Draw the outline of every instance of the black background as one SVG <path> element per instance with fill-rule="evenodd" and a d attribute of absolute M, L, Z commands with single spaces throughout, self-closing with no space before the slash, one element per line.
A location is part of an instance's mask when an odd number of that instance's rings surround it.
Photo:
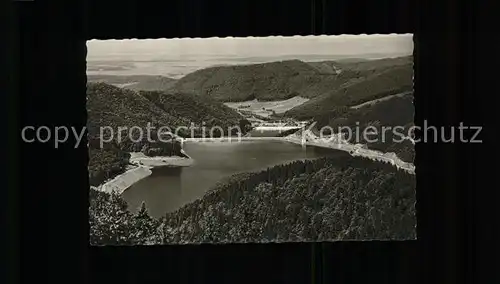
<path fill-rule="evenodd" d="M 19 132 L 25 125 L 68 126 L 84 126 L 86 122 L 85 77 L 86 39 L 98 39 L 298 35 L 380 33 L 413 33 L 415 42 L 415 123 L 422 126 L 424 118 L 432 125 L 458 125 L 459 120 L 468 125 L 483 125 L 481 139 L 488 144 L 486 134 L 492 133 L 485 116 L 496 112 L 485 109 L 493 103 L 486 100 L 499 91 L 486 91 L 495 81 L 486 66 L 496 66 L 498 49 L 489 40 L 495 37 L 494 33 L 480 33 L 478 25 L 487 18 L 479 15 L 479 7 L 492 12 L 478 1 L 414 1 L 403 0 L 383 1 L 272 0 L 212 1 L 205 0 L 123 1 L 96 0 L 46 1 L 36 0 L 32 2 L 9 2 L 6 10 L 8 33 L 5 63 L 9 90 L 4 93 L 8 125 L 6 150 L 8 191 L 3 208 L 7 208 L 7 250 L 8 262 L 6 283 L 15 283 L 21 280 L 30 282 L 99 283 L 368 283 L 467 283 L 478 277 L 497 283 L 485 275 L 492 263 L 476 264 L 479 251 L 493 253 L 492 247 L 479 247 L 478 236 L 490 237 L 494 223 L 485 226 L 474 208 L 493 211 L 492 192 L 496 185 L 487 185 L 486 179 L 493 177 L 495 166 L 488 166 L 480 160 L 494 158 L 495 152 L 480 152 L 485 144 L 429 144 L 416 146 L 418 240 L 403 242 L 357 242 L 179 246 L 89 248 L 88 243 L 88 155 L 85 147 L 73 149 L 74 142 L 55 150 L 50 144 L 21 143 Z"/>

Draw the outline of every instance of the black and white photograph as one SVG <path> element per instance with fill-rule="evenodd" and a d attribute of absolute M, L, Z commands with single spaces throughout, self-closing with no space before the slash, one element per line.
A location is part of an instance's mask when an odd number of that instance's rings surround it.
<path fill-rule="evenodd" d="M 358 35 L 224 38 L 200 38 L 87 40 L 87 133 L 89 153 L 89 208 L 90 244 L 94 246 L 310 242 L 341 241 L 416 240 L 415 136 L 413 78 L 413 36 L 409 34 Z"/>

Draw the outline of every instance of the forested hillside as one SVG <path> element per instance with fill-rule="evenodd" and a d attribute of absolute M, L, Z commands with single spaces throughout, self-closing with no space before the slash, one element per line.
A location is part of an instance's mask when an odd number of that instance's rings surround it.
<path fill-rule="evenodd" d="M 161 221 L 148 217 L 145 206 L 135 215 L 127 211 L 126 204 L 119 196 L 113 196 L 95 191 L 91 193 L 90 204 L 91 243 L 97 245 L 108 244 L 140 244 L 222 242 L 310 241 L 355 239 L 359 240 L 376 239 L 402 240 L 415 238 L 415 177 L 386 164 L 374 162 L 363 158 L 343 155 L 309 161 L 299 161 L 271 168 L 262 172 L 236 175 L 227 182 L 216 187 L 202 198 L 174 212 L 167 214 Z"/>
<path fill-rule="evenodd" d="M 272 100 L 287 99 L 298 95 L 307 96 L 308 94 L 302 94 L 297 92 L 308 79 L 312 79 L 316 74 L 316 70 L 306 63 L 298 60 L 288 60 L 288 61 L 265 63 L 260 64 L 228 66 L 212 67 L 196 71 L 187 75 L 176 82 L 174 88 L 183 91 L 190 91 L 203 96 L 207 96 L 223 102 L 235 101 L 243 101 L 256 99 L 263 100 Z"/>
<path fill-rule="evenodd" d="M 139 93 L 152 102 L 164 111 L 177 117 L 183 117 L 187 118 L 197 126 L 201 126 L 203 125 L 208 128 L 218 126 L 226 130 L 230 129 L 231 127 L 240 126 L 241 121 L 244 119 L 239 113 L 221 103 L 206 97 L 202 97 L 187 93 L 159 92 L 148 92 L 140 91 Z M 226 131 L 224 134 L 228 134 Z"/>
<path fill-rule="evenodd" d="M 88 126 L 91 136 L 98 134 L 99 126 L 109 126 L 116 130 L 120 126 L 132 127 L 136 126 L 146 129 L 147 123 L 152 123 L 155 127 L 167 126 L 174 130 L 178 127 L 183 126 L 189 127 L 192 121 L 196 126 L 200 126 L 202 121 L 208 126 L 218 126 L 225 127 L 238 125 L 243 117 L 234 110 L 220 103 L 207 98 L 199 98 L 193 95 L 154 91 L 141 91 L 137 92 L 120 88 L 104 83 L 89 83 L 87 87 L 87 94 Z"/>
<path fill-rule="evenodd" d="M 393 68 L 411 66 L 411 57 L 401 57 L 401 58 L 374 60 L 365 62 L 343 63 L 331 61 L 307 63 L 299 60 L 291 60 L 258 64 L 246 65 L 212 67 L 196 71 L 187 75 L 176 82 L 173 88 L 182 92 L 192 92 L 203 96 L 207 96 L 223 102 L 236 102 L 257 99 L 262 101 L 271 100 L 282 100 L 297 96 L 308 98 L 313 98 L 325 95 L 328 96 L 343 95 L 335 93 L 342 85 L 361 81 L 370 76 L 385 72 Z M 369 93 L 365 94 L 359 90 L 349 95 L 351 99 L 340 102 L 354 102 L 373 96 Z M 374 96 L 381 95 L 379 90 Z"/>
<path fill-rule="evenodd" d="M 283 116 L 295 118 L 301 120 L 307 120 L 311 119 L 317 122 L 317 129 L 330 125 L 336 132 L 339 127 L 344 126 L 354 130 L 358 127 L 361 139 L 357 141 L 355 135 L 351 136 L 350 142 L 367 144 L 370 149 L 378 150 L 384 152 L 394 152 L 404 161 L 413 163 L 415 154 L 414 145 L 408 140 L 403 141 L 390 130 L 383 133 L 382 127 L 404 127 L 397 132 L 408 134 L 408 129 L 414 125 L 413 84 L 413 66 L 411 56 L 393 59 L 384 59 L 373 61 L 364 61 L 353 63 L 335 63 L 336 68 L 342 68 L 351 72 L 363 74 L 359 80 L 352 80 L 334 91 L 314 98 L 286 112 Z M 374 142 L 369 142 L 364 139 L 362 133 L 369 125 L 377 128 L 380 140 Z M 408 94 L 403 97 L 394 97 L 385 101 L 377 102 L 370 106 L 366 106 L 356 109 L 350 107 L 366 102 L 399 94 Z M 324 67 L 328 62 L 318 63 Z"/>
<path fill-rule="evenodd" d="M 112 138 L 118 143 L 118 147 L 125 151 L 132 152 L 141 151 L 144 146 L 148 143 L 148 138 L 145 133 L 140 141 L 140 131 L 128 131 L 135 127 L 139 127 L 145 132 L 149 123 L 172 127 L 183 125 L 189 125 L 189 120 L 185 118 L 173 116 L 155 105 L 143 96 L 133 91 L 119 88 L 114 86 L 103 83 L 89 83 L 87 87 L 87 107 L 88 115 L 87 126 L 89 139 L 99 141 L 101 127 L 110 127 L 114 134 Z M 111 132 L 103 128 L 103 139 L 110 139 Z M 126 127 L 121 136 L 118 135 L 118 127 Z M 156 131 L 151 131 L 151 139 L 157 139 Z"/>
<path fill-rule="evenodd" d="M 319 121 L 318 128 L 327 125 L 332 127 L 335 131 L 341 127 L 348 127 L 353 130 L 358 129 L 360 134 L 361 141 L 355 141 L 356 137 L 352 135 L 350 142 L 357 143 L 367 144 L 369 148 L 385 152 L 393 152 L 397 154 L 399 158 L 407 162 L 413 163 L 415 154 L 414 145 L 408 140 L 402 140 L 402 135 L 407 136 L 409 134 L 410 127 L 414 125 L 414 116 L 413 93 L 402 97 L 395 97 L 388 100 L 379 102 L 370 106 L 362 107 L 358 109 L 343 109 L 343 112 L 339 112 L 332 117 L 324 116 Z M 378 134 L 378 138 L 376 142 L 366 141 L 362 134 L 368 126 L 374 127 Z M 366 138 L 373 141 L 377 136 L 373 135 Z M 383 127 L 387 128 L 384 132 Z"/>
<path fill-rule="evenodd" d="M 129 163 L 130 154 L 122 150 L 113 144 L 107 144 L 105 148 L 93 147 L 89 147 L 89 163 L 88 167 L 89 175 L 89 182 L 91 186 L 97 186 L 107 180 L 125 171 L 126 168 Z"/>
<path fill-rule="evenodd" d="M 327 92 L 308 101 L 286 112 L 285 115 L 299 119 L 306 119 L 327 114 L 337 108 L 345 106 L 352 106 L 360 104 L 364 102 L 413 90 L 413 68 L 411 64 L 402 66 L 394 66 L 374 71 L 365 77 L 359 77 L 360 79 L 353 79 L 349 82 L 330 92 Z M 358 72 L 369 72 L 367 70 Z"/>

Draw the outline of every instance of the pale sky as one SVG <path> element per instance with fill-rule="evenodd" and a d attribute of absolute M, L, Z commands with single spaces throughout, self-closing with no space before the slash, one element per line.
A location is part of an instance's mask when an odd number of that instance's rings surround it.
<path fill-rule="evenodd" d="M 202 60 L 206 58 L 270 57 L 292 55 L 350 55 L 354 56 L 366 54 L 413 54 L 413 42 L 411 34 L 390 34 L 388 35 L 351 35 L 329 36 L 264 37 L 230 38 L 202 38 L 127 40 L 92 40 L 87 42 L 88 52 L 87 60 L 182 60 L 188 58 Z"/>

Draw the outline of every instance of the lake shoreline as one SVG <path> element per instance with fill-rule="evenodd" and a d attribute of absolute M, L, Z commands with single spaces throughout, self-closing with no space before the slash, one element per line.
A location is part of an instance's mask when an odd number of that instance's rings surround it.
<path fill-rule="evenodd" d="M 309 135 L 307 140 L 304 141 L 301 136 L 294 134 L 284 137 L 241 137 L 242 139 L 235 138 L 223 139 L 213 139 L 193 138 L 183 139 L 182 143 L 226 143 L 246 141 L 278 141 L 291 143 L 303 146 L 312 146 L 327 149 L 337 150 L 349 153 L 352 156 L 361 156 L 369 158 L 375 161 L 387 162 L 399 169 L 402 169 L 412 174 L 415 174 L 415 168 L 413 164 L 402 161 L 393 153 L 384 153 L 377 151 L 364 148 L 360 145 L 355 145 L 347 143 L 338 143 L 330 141 L 323 141 L 313 135 Z M 194 160 L 182 150 L 182 154 L 187 157 L 173 156 L 161 156 L 149 157 L 139 152 L 132 152 L 129 161 L 130 165 L 128 169 L 124 172 L 94 188 L 108 193 L 115 192 L 121 194 L 139 181 L 150 176 L 153 168 L 170 167 L 188 167 L 192 165 Z"/>
<path fill-rule="evenodd" d="M 193 159 L 184 152 L 182 154 L 187 157 L 173 156 L 161 156 L 149 157 L 139 152 L 130 152 L 129 167 L 122 173 L 94 188 L 97 190 L 109 193 L 114 192 L 118 194 L 121 194 L 136 183 L 143 179 L 148 177 L 152 174 L 152 170 L 156 168 L 167 167 L 185 167 L 189 166 L 193 163 Z"/>
<path fill-rule="evenodd" d="M 348 153 L 352 156 L 361 156 L 380 162 L 387 162 L 398 168 L 406 171 L 412 174 L 415 174 L 415 166 L 411 163 L 405 162 L 398 157 L 395 153 L 385 153 L 378 151 L 364 148 L 365 145 L 359 145 L 327 139 L 323 140 L 310 133 L 305 139 L 304 141 L 301 135 L 293 134 L 283 137 L 241 137 L 217 138 L 212 139 L 210 138 L 191 138 L 183 139 L 181 143 L 225 143 L 261 141 L 278 141 L 287 142 L 304 146 L 313 146 L 321 148 L 343 151 Z"/>

